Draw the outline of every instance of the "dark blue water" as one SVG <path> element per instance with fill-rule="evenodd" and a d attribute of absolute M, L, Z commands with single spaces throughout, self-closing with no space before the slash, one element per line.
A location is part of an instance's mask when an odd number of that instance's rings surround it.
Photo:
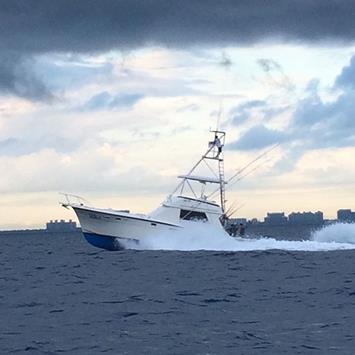
<path fill-rule="evenodd" d="M 115 354 L 297 354 L 320 353 L 355 354 L 355 251 L 303 252 L 272 251 L 218 252 L 135 251 L 107 252 L 93 248 L 77 236 L 42 236 L 9 236 L 0 238 L 0 353 L 51 354 L 55 353 L 88 354 L 106 353 Z"/>

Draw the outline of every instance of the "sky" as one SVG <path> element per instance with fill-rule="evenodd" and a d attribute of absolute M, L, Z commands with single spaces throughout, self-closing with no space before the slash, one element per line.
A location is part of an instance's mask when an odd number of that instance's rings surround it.
<path fill-rule="evenodd" d="M 0 229 L 39 228 L 50 219 L 75 219 L 74 213 L 61 208 L 59 191 L 82 195 L 94 205 L 147 213 L 158 206 L 177 184 L 176 176 L 185 173 L 204 151 L 210 138 L 209 130 L 219 124 L 226 132 L 225 161 L 226 175 L 229 176 L 275 144 L 280 144 L 248 175 L 227 190 L 228 205 L 237 206 L 236 217 L 263 217 L 268 212 L 323 211 L 326 218 L 334 218 L 338 208 L 355 208 L 355 27 L 353 19 L 355 4 L 349 1 L 308 0 L 288 1 L 156 1 L 70 0 L 55 1 L 10 0 L 0 2 Z"/>

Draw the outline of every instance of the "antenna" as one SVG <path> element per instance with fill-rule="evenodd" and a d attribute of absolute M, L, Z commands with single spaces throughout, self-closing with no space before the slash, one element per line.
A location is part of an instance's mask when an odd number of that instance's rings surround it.
<path fill-rule="evenodd" d="M 219 104 L 219 108 L 217 116 L 216 129 L 216 131 L 219 131 L 220 121 L 223 110 L 223 98 L 221 98 Z"/>

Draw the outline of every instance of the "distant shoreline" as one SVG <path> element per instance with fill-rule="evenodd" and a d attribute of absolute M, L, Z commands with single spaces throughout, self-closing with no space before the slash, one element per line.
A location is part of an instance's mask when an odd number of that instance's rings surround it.
<path fill-rule="evenodd" d="M 48 234 L 48 235 L 55 234 L 66 234 L 81 233 L 81 228 L 77 227 L 76 229 L 72 230 L 66 230 L 50 231 L 46 229 L 29 229 L 9 230 L 0 230 L 0 236 L 11 235 L 29 235 Z"/>

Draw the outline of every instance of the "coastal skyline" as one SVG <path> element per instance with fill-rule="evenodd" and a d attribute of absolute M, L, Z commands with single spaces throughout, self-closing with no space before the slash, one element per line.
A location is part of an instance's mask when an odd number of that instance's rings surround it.
<path fill-rule="evenodd" d="M 280 144 L 257 169 L 229 190 L 227 200 L 241 206 L 236 215 L 262 218 L 267 211 L 324 211 L 325 218 L 334 218 L 337 208 L 354 208 L 355 192 L 354 144 L 355 140 L 355 49 L 351 14 L 355 6 L 339 4 L 329 1 L 300 1 L 291 5 L 278 0 L 267 6 L 255 1 L 243 5 L 225 1 L 217 6 L 211 2 L 193 1 L 186 5 L 156 1 L 138 8 L 136 2 L 98 1 L 90 7 L 87 1 L 49 3 L 40 1 L 30 5 L 20 1 L 0 5 L 0 163 L 2 173 L 0 177 L 0 229 L 41 226 L 49 219 L 74 217 L 73 212 L 60 208 L 58 191 L 82 195 L 97 205 L 143 212 L 153 209 L 174 189 L 177 175 L 184 173 L 203 152 L 210 138 L 209 129 L 218 125 L 227 131 L 225 154 L 227 177 L 274 144 Z"/>

